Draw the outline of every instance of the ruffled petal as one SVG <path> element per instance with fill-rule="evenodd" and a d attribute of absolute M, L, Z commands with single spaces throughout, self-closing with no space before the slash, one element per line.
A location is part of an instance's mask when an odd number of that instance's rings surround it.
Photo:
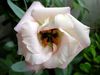
<path fill-rule="evenodd" d="M 70 8 L 68 7 L 64 7 L 60 8 L 34 8 L 32 12 L 32 17 L 33 15 L 34 19 L 40 23 L 44 23 L 44 20 L 48 18 L 49 16 L 49 18 L 53 18 L 55 15 L 60 14 L 70 13 Z"/>
<path fill-rule="evenodd" d="M 25 58 L 25 60 L 29 63 L 33 65 L 38 65 L 43 63 L 47 61 L 47 59 L 48 61 L 51 56 L 52 56 L 52 52 L 48 52 L 36 53 L 27 52 L 27 54 Z M 47 46 L 47 48 L 46 46 L 43 50 L 45 51 L 51 49 L 51 48 Z"/>
<path fill-rule="evenodd" d="M 21 31 L 20 32 L 22 36 L 23 40 L 22 42 L 26 45 L 27 48 L 30 52 L 35 53 L 41 52 L 42 48 L 41 44 L 40 43 L 37 35 L 37 31 L 39 26 L 37 23 L 30 21 L 25 22 L 27 23 L 22 24 Z"/>
<path fill-rule="evenodd" d="M 74 49 L 76 49 L 79 44 L 78 44 L 78 41 L 67 33 L 61 29 L 59 30 L 65 35 L 62 36 L 61 43 L 59 47 L 58 52 L 55 53 L 48 61 L 44 63 L 44 67 L 46 67 L 46 68 L 55 68 L 55 67 L 65 68 L 68 65 L 68 60 L 70 61 L 68 57 L 69 57 L 70 53 L 69 53 L 70 51 L 74 51 Z M 67 64 L 64 66 L 64 64 Z M 63 66 L 62 66 L 63 65 Z"/>
<path fill-rule="evenodd" d="M 37 64 L 41 64 L 46 61 L 51 57 L 52 53 L 51 47 L 48 47 L 48 46 L 44 48 L 44 46 L 43 48 L 39 41 L 38 34 L 37 36 L 37 32 L 39 25 L 37 23 L 30 21 L 28 21 L 22 25 L 20 33 L 21 33 L 23 40 L 22 41 L 25 45 L 28 50 L 27 51 L 25 56 L 25 60 L 31 64 L 33 65 Z"/>
<path fill-rule="evenodd" d="M 27 51 L 27 49 L 25 45 L 22 41 L 22 37 L 21 34 L 17 33 L 18 46 L 18 54 L 21 55 L 25 56 Z"/>
<path fill-rule="evenodd" d="M 30 71 L 37 72 L 43 69 L 43 68 L 42 64 L 34 65 L 31 64 L 25 61 L 27 66 L 27 69 Z"/>
<path fill-rule="evenodd" d="M 34 21 L 34 19 L 31 15 L 33 8 L 44 8 L 44 7 L 40 2 L 36 1 L 32 3 L 32 4 L 26 12 L 25 14 L 17 25 L 14 29 L 15 29 L 15 31 L 19 32 L 21 29 L 22 24 L 25 22 L 29 20 Z"/>
<path fill-rule="evenodd" d="M 65 15 L 61 15 L 61 14 L 56 16 L 55 19 L 55 25 L 59 27 L 60 28 L 61 28 L 66 31 L 72 36 L 78 40 L 80 41 L 80 43 L 83 47 L 84 48 L 90 45 L 89 31 L 89 27 L 83 24 L 76 19 L 70 14 L 66 13 Z"/>
<path fill-rule="evenodd" d="M 73 22 L 75 31 L 79 39 L 81 46 L 83 46 L 83 48 L 85 48 L 90 45 L 90 40 L 89 36 L 90 28 L 87 26 L 78 21 L 78 20 L 71 15 L 69 14 L 65 15 L 68 16 L 72 21 Z"/>

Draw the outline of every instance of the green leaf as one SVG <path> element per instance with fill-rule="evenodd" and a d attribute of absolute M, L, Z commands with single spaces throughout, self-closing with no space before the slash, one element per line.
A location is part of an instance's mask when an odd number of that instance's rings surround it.
<path fill-rule="evenodd" d="M 79 72 L 75 72 L 74 75 L 85 75 Z"/>
<path fill-rule="evenodd" d="M 76 56 L 73 60 L 72 63 L 73 64 L 78 64 L 83 58 L 83 56 L 81 55 Z"/>
<path fill-rule="evenodd" d="M 84 0 L 77 0 L 77 1 L 81 7 L 85 8 L 85 4 Z"/>
<path fill-rule="evenodd" d="M 96 32 L 95 35 L 98 42 L 100 42 L 100 38 L 98 34 Z"/>
<path fill-rule="evenodd" d="M 46 0 L 46 6 L 50 6 L 51 4 L 51 0 Z"/>
<path fill-rule="evenodd" d="M 63 70 L 58 68 L 55 69 L 55 74 L 58 75 L 64 75 L 63 72 Z"/>
<path fill-rule="evenodd" d="M 88 73 L 89 73 L 89 72 L 91 68 L 91 64 L 87 62 L 83 64 L 80 64 L 80 69 L 85 72 Z"/>
<path fill-rule="evenodd" d="M 15 45 L 13 41 L 9 41 L 4 45 L 4 49 L 9 50 L 13 50 L 11 49 L 15 47 Z"/>
<path fill-rule="evenodd" d="M 48 70 L 43 70 L 43 73 L 40 75 L 49 75 L 49 74 Z"/>
<path fill-rule="evenodd" d="M 53 1 L 55 5 L 59 7 L 64 6 L 63 1 L 64 0 L 55 0 Z"/>
<path fill-rule="evenodd" d="M 96 53 L 95 46 L 93 45 L 90 46 L 90 51 L 94 59 L 96 57 Z"/>
<path fill-rule="evenodd" d="M 100 50 L 100 44 L 97 40 L 96 43 L 96 44 L 99 50 Z"/>
<path fill-rule="evenodd" d="M 17 16 L 21 19 L 25 13 L 24 11 L 12 2 L 11 0 L 7 0 L 7 2 L 10 7 L 16 15 Z"/>
<path fill-rule="evenodd" d="M 85 52 L 84 54 L 83 54 L 85 58 L 89 61 L 91 61 L 91 60 Z"/>
<path fill-rule="evenodd" d="M 100 64 L 100 55 L 96 57 L 95 57 L 94 61 L 99 64 Z"/>
<path fill-rule="evenodd" d="M 11 66 L 12 70 L 14 70 L 16 72 L 26 72 L 31 70 L 28 68 L 26 63 L 24 62 L 26 61 L 21 61 L 19 62 L 18 62 L 14 64 Z"/>
<path fill-rule="evenodd" d="M 64 75 L 71 75 L 72 73 L 73 68 L 71 64 L 69 64 L 67 68 L 67 69 L 64 70 Z"/>

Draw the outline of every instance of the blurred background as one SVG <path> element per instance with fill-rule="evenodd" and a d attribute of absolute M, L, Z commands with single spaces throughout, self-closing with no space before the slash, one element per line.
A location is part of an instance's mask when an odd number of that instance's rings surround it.
<path fill-rule="evenodd" d="M 68 66 L 65 70 L 59 69 L 58 68 L 56 69 L 55 70 L 56 75 L 100 75 L 100 0 L 0 0 L 0 75 L 49 75 L 47 71 L 45 71 L 45 70 L 38 73 L 34 74 L 30 72 L 16 72 L 11 69 L 11 65 L 18 61 L 22 61 L 21 56 L 18 56 L 17 53 L 17 44 L 16 33 L 13 28 L 14 28 L 26 11 L 33 1 L 39 1 L 46 7 L 61 7 L 70 6 L 71 8 L 71 14 L 78 19 L 78 20 L 87 25 L 90 26 L 91 31 L 90 33 L 91 41 L 91 45 L 87 48 L 83 50 L 80 54 L 76 56 L 73 60 Z"/>

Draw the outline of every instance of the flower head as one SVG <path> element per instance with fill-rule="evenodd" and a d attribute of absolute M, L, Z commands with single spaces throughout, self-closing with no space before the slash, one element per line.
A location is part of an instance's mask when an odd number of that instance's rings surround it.
<path fill-rule="evenodd" d="M 33 70 L 39 70 L 45 68 L 57 68 L 55 67 L 62 68 L 66 68 L 67 66 L 76 55 L 85 48 L 90 45 L 89 31 L 89 27 L 83 24 L 73 17 L 70 13 L 70 8 L 68 7 L 64 7 L 56 8 L 58 7 L 50 8 L 46 8 L 39 2 L 33 2 L 33 3 L 29 9 L 27 10 L 25 15 L 24 16 L 18 24 L 14 29 L 19 33 L 17 33 L 18 43 L 18 54 L 22 55 L 25 57 L 25 61 L 28 63 L 29 67 Z"/>

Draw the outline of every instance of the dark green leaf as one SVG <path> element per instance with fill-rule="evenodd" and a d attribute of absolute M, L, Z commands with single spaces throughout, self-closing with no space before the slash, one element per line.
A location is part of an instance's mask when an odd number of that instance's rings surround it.
<path fill-rule="evenodd" d="M 96 57 L 95 58 L 94 60 L 95 62 L 100 64 L 100 55 Z"/>
<path fill-rule="evenodd" d="M 96 55 L 96 53 L 95 46 L 93 45 L 90 46 L 90 51 L 93 57 L 94 59 Z"/>
<path fill-rule="evenodd" d="M 78 64 L 83 58 L 83 56 L 81 55 L 76 57 L 75 57 L 72 62 L 72 64 Z"/>
<path fill-rule="evenodd" d="M 96 43 L 96 44 L 99 50 L 100 50 L 100 44 L 97 40 Z"/>
<path fill-rule="evenodd" d="M 75 72 L 74 75 L 85 75 L 79 72 Z"/>
<path fill-rule="evenodd" d="M 95 34 L 96 38 L 99 43 L 100 43 L 100 38 L 98 34 L 96 32 Z"/>
<path fill-rule="evenodd" d="M 67 68 L 67 69 L 64 70 L 64 75 L 71 75 L 72 73 L 73 68 L 71 64 L 69 64 Z"/>
<path fill-rule="evenodd" d="M 63 70 L 63 69 L 56 68 L 55 71 L 56 75 L 64 75 Z"/>
<path fill-rule="evenodd" d="M 77 0 L 77 1 L 81 7 L 85 8 L 85 4 L 84 0 Z"/>
<path fill-rule="evenodd" d="M 85 58 L 89 61 L 91 61 L 91 60 L 85 52 L 84 54 L 83 54 Z"/>
<path fill-rule="evenodd" d="M 80 64 L 80 69 L 85 72 L 88 73 L 89 73 L 89 72 L 91 68 L 91 64 L 87 62 L 83 64 Z"/>

